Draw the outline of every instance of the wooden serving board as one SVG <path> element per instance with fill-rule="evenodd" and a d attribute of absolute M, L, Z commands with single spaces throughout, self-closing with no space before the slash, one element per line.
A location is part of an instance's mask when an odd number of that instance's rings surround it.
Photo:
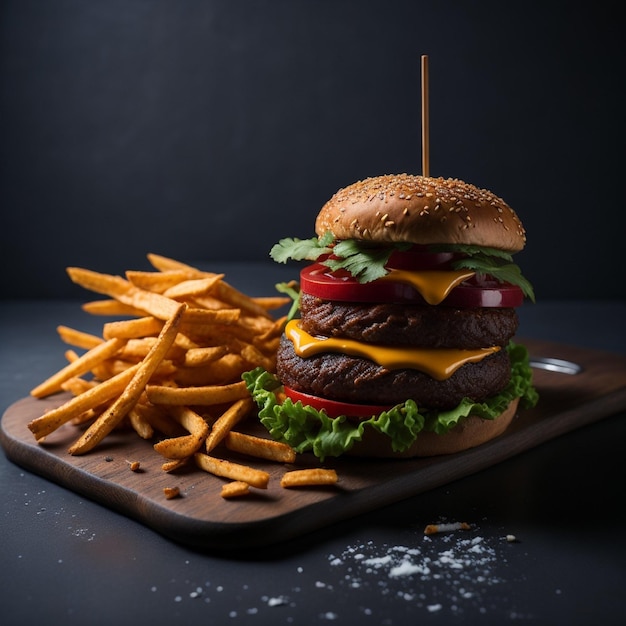
<path fill-rule="evenodd" d="M 520 412 L 508 430 L 498 438 L 481 446 L 457 454 L 423 459 L 398 460 L 330 459 L 324 466 L 337 468 L 340 480 L 336 487 L 285 489 L 279 485 L 281 474 L 294 467 L 226 456 L 220 452 L 219 456 L 246 463 L 271 473 L 268 490 L 257 490 L 242 499 L 225 500 L 219 495 L 224 480 L 192 467 L 175 474 L 167 474 L 161 468 L 163 458 L 153 450 L 151 443 L 140 439 L 134 432 L 117 432 L 110 435 L 93 451 L 83 456 L 70 456 L 66 450 L 81 433 L 76 426 L 65 425 L 49 436 L 44 444 L 38 446 L 27 426 L 28 422 L 66 400 L 67 396 L 60 395 L 44 400 L 25 398 L 10 406 L 3 415 L 0 432 L 0 441 L 9 459 L 19 465 L 141 522 L 173 540 L 196 547 L 217 549 L 258 547 L 286 540 L 437 487 L 486 468 L 565 433 L 626 409 L 626 358 L 613 354 L 546 342 L 523 340 L 531 352 L 531 359 L 544 358 L 562 359 L 579 365 L 583 370 L 574 375 L 536 369 L 534 378 L 541 400 L 535 409 Z M 181 496 L 170 501 L 164 497 L 163 488 L 179 486 Z M 319 464 L 312 456 L 302 454 L 295 467 Z M 129 461 L 139 461 L 141 468 L 137 473 L 130 470 Z"/>

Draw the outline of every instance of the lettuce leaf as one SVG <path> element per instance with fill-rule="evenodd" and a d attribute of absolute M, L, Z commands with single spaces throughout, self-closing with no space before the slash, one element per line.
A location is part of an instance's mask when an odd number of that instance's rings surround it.
<path fill-rule="evenodd" d="M 372 428 L 389 437 L 391 450 L 400 452 L 410 447 L 423 430 L 444 435 L 471 413 L 486 419 L 496 419 L 512 400 L 519 397 L 523 408 L 530 408 L 537 403 L 538 395 L 532 384 L 532 371 L 530 367 L 526 348 L 511 342 L 507 348 L 511 359 L 512 369 L 511 381 L 505 390 L 483 403 L 476 403 L 466 398 L 453 410 L 438 412 L 421 410 L 412 399 L 380 414 L 359 422 L 350 421 L 344 416 L 333 419 L 328 417 L 326 413 L 281 396 L 281 384 L 275 375 L 261 368 L 244 373 L 242 377 L 259 408 L 259 419 L 273 438 L 291 445 L 298 453 L 311 452 L 322 461 L 327 457 L 339 456 L 351 448 L 355 442 L 360 441 L 366 428 Z"/>
<path fill-rule="evenodd" d="M 361 283 L 367 283 L 379 279 L 388 273 L 386 266 L 392 253 L 397 250 L 406 250 L 411 247 L 411 243 L 389 243 L 385 245 L 373 245 L 367 241 L 351 240 L 334 241 L 332 233 L 328 231 L 323 237 L 304 240 L 296 238 L 283 238 L 269 250 L 271 258 L 276 262 L 285 263 L 289 260 L 303 261 L 317 261 L 329 267 L 332 271 L 345 270 Z M 469 269 L 481 274 L 490 276 L 501 282 L 505 282 L 518 286 L 531 301 L 536 302 L 532 285 L 522 274 L 519 266 L 514 263 L 510 253 L 493 248 L 458 244 L 428 246 L 433 252 L 444 251 L 459 252 L 466 256 L 453 262 L 453 269 Z"/>

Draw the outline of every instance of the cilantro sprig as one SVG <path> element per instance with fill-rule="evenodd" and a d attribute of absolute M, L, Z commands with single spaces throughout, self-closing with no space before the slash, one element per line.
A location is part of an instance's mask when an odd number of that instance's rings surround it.
<path fill-rule="evenodd" d="M 333 250 L 331 246 L 334 239 L 333 234 L 329 231 L 324 236 L 319 238 L 315 237 L 309 239 L 289 238 L 282 239 L 270 249 L 270 257 L 275 261 L 281 263 L 285 263 L 290 260 L 300 261 L 301 260 L 316 261 L 322 256 L 330 254 Z"/>
<path fill-rule="evenodd" d="M 319 261 L 334 271 L 342 269 L 346 270 L 361 283 L 371 282 L 383 276 L 389 272 L 385 266 L 394 250 L 407 250 L 412 244 L 403 243 L 373 246 L 367 242 L 356 240 L 344 240 L 338 241 L 332 246 L 334 239 L 331 231 L 319 238 L 315 237 L 305 240 L 297 238 L 289 238 L 281 239 L 270 251 L 270 255 L 273 260 L 280 263 L 285 263 L 289 260 L 302 261 Z M 327 257 L 332 254 L 332 259 Z"/>
<path fill-rule="evenodd" d="M 346 270 L 361 283 L 368 283 L 385 276 L 389 271 L 386 266 L 392 253 L 397 250 L 406 250 L 411 247 L 411 243 L 390 243 L 384 246 L 373 245 L 365 241 L 355 240 L 343 240 L 335 242 L 331 231 L 322 236 L 309 239 L 288 238 L 282 239 L 270 250 L 270 256 L 276 262 L 285 263 L 289 260 L 302 261 L 319 261 L 333 271 Z M 449 245 L 442 245 L 428 246 L 432 252 L 457 252 L 464 255 L 452 263 L 452 269 L 470 269 L 480 275 L 488 275 L 501 282 L 509 283 L 520 287 L 525 296 L 534 302 L 535 297 L 532 285 L 522 274 L 520 268 L 513 261 L 512 254 L 495 248 L 459 244 Z"/>
<path fill-rule="evenodd" d="M 501 282 L 505 282 L 518 286 L 531 301 L 535 303 L 535 297 L 532 285 L 522 274 L 518 265 L 514 263 L 512 255 L 505 251 L 493 248 L 458 244 L 450 246 L 435 246 L 431 249 L 436 251 L 443 250 L 463 253 L 464 257 L 453 262 L 452 265 L 454 269 L 470 269 L 481 275 L 488 275 Z"/>

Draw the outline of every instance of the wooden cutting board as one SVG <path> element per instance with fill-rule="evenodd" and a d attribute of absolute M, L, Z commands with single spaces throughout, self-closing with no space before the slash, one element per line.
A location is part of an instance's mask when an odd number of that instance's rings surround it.
<path fill-rule="evenodd" d="M 218 456 L 248 463 L 271 474 L 268 490 L 258 490 L 243 499 L 224 500 L 220 495 L 223 480 L 192 467 L 177 474 L 168 474 L 161 470 L 162 457 L 154 451 L 151 444 L 131 432 L 119 432 L 109 435 L 99 447 L 84 456 L 69 456 L 66 449 L 81 434 L 75 426 L 65 425 L 48 437 L 44 445 L 38 445 L 27 427 L 28 422 L 68 399 L 64 394 L 43 400 L 24 398 L 8 408 L 1 419 L 0 440 L 8 458 L 19 465 L 139 521 L 175 541 L 201 548 L 257 547 L 283 541 L 423 492 L 484 469 L 560 435 L 626 409 L 626 358 L 613 354 L 546 342 L 523 340 L 533 359 L 560 359 L 579 365 L 582 371 L 572 374 L 535 369 L 535 381 L 541 400 L 534 410 L 521 411 L 505 434 L 479 447 L 452 455 L 424 459 L 394 460 L 330 459 L 324 465 L 336 468 L 340 478 L 338 486 L 320 488 L 284 489 L 279 484 L 282 473 L 295 467 L 227 456 L 226 450 Z M 164 497 L 163 488 L 173 486 L 180 488 L 180 497 L 170 500 Z M 312 456 L 302 454 L 296 467 L 319 464 Z M 130 461 L 140 461 L 140 472 L 130 471 Z"/>

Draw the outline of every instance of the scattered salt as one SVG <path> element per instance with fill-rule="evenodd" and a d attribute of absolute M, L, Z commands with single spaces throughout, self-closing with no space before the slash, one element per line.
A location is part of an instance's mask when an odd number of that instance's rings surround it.
<path fill-rule="evenodd" d="M 262 616 L 267 610 L 276 614 L 275 607 L 280 607 L 281 620 L 288 624 L 298 620 L 292 610 L 297 610 L 299 594 L 314 595 L 322 611 L 316 616 L 321 622 L 375 615 L 375 610 L 359 603 L 374 594 L 405 606 L 407 610 L 424 613 L 440 613 L 458 616 L 472 612 L 480 614 L 505 608 L 494 602 L 494 592 L 489 588 L 506 582 L 497 575 L 505 559 L 502 534 L 493 541 L 476 534 L 476 527 L 472 532 L 439 534 L 435 538 L 422 535 L 406 544 L 393 545 L 369 541 L 346 546 L 342 551 L 326 555 L 326 578 L 323 564 L 315 569 L 319 577 L 308 580 L 303 576 L 298 577 L 298 585 L 289 584 L 282 593 L 252 597 L 254 587 L 247 584 L 241 586 L 238 605 L 228 607 L 222 617 Z M 223 591 L 225 587 L 206 581 L 203 587 L 194 585 L 185 597 L 192 598 L 202 597 L 207 604 L 215 594 Z M 346 592 L 351 596 L 349 615 L 343 615 Z M 298 566 L 293 569 L 300 575 L 304 574 L 304 567 Z M 183 602 L 185 594 L 175 596 L 174 602 Z"/>

